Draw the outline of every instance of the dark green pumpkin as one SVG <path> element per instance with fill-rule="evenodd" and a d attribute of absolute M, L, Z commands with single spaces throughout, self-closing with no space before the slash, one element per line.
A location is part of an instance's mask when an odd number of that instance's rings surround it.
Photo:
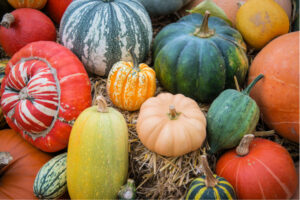
<path fill-rule="evenodd" d="M 234 76 L 237 77 L 239 84 L 243 85 L 248 68 L 248 60 L 245 53 L 246 47 L 241 35 L 238 31 L 230 27 L 226 22 L 219 18 L 215 17 L 209 17 L 209 12 L 204 17 L 200 14 L 192 14 L 181 18 L 178 22 L 168 25 L 159 32 L 154 41 L 154 66 L 156 73 L 158 79 L 165 89 L 172 93 L 181 93 L 187 96 L 202 102 L 210 102 L 214 99 L 226 88 L 234 88 Z"/>
<path fill-rule="evenodd" d="M 207 134 L 208 140 L 210 147 L 210 152 L 213 153 L 223 149 L 228 149 L 237 146 L 244 135 L 252 133 L 255 129 L 259 119 L 259 115 L 260 111 L 256 103 L 249 95 L 251 89 L 264 75 L 259 75 L 244 91 L 240 92 L 236 90 L 228 89 L 224 91 L 214 100 L 209 109 L 207 115 Z"/>
<path fill-rule="evenodd" d="M 231 184 L 226 180 L 222 177 L 220 177 L 215 174 L 213 174 L 209 167 L 206 156 L 202 154 L 201 159 L 204 172 L 205 175 L 202 176 L 193 180 L 190 186 L 186 196 L 185 199 L 189 199 L 198 200 L 202 199 L 205 200 L 212 199 L 210 200 L 217 199 L 236 199 L 236 195 L 234 190 Z"/>

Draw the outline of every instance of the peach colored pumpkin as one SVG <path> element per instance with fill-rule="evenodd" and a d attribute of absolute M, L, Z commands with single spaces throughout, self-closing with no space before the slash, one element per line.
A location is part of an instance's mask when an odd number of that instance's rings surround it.
<path fill-rule="evenodd" d="M 206 137 L 206 119 L 204 115 L 196 102 L 196 101 L 181 94 L 173 95 L 169 93 L 161 93 L 156 97 L 152 97 L 143 103 L 141 107 L 137 122 L 137 129 L 138 137 L 145 146 L 152 151 L 165 156 L 180 156 L 200 148 Z"/>
<path fill-rule="evenodd" d="M 18 8 L 26 8 L 41 9 L 46 5 L 47 1 L 48 0 L 7 0 L 11 6 L 17 9 Z"/>
<path fill-rule="evenodd" d="M 255 58 L 250 68 L 248 82 L 249 83 L 259 74 L 264 74 L 264 79 L 257 83 L 249 95 L 257 102 L 262 114 L 262 118 L 267 125 L 281 135 L 295 142 L 299 142 L 299 62 L 299 38 L 299 31 L 297 32 L 293 32 L 279 37 L 270 42 L 267 46 L 263 48 Z"/>

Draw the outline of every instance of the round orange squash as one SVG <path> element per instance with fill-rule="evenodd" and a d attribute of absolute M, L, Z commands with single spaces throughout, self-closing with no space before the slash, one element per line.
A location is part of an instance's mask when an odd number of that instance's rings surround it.
<path fill-rule="evenodd" d="M 48 0 L 7 0 L 11 6 L 17 9 L 18 8 L 26 8 L 41 9 L 46 5 L 47 1 Z"/>
<path fill-rule="evenodd" d="M 249 83 L 259 74 L 263 73 L 265 77 L 252 89 L 250 95 L 257 103 L 262 113 L 262 118 L 269 127 L 273 129 L 279 134 L 295 142 L 299 142 L 299 44 L 299 30 L 298 32 L 294 32 L 281 36 L 270 42 L 267 46 L 263 48 L 255 58 L 250 68 L 248 82 Z"/>
<path fill-rule="evenodd" d="M 241 6 L 237 13 L 236 18 L 236 27 L 242 35 L 248 44 L 256 49 L 260 49 L 266 45 L 270 41 L 274 38 L 283 34 L 288 33 L 289 29 L 289 20 L 287 15 L 283 8 L 277 3 L 273 0 L 249 0 Z"/>
<path fill-rule="evenodd" d="M 156 90 L 156 86 L 155 71 L 144 63 L 138 64 L 137 60 L 132 51 L 130 52 L 133 62 L 120 61 L 113 65 L 108 76 L 107 83 L 107 92 L 114 105 L 124 110 L 133 111 L 138 110 L 144 101 L 153 96 Z"/>
<path fill-rule="evenodd" d="M 204 115 L 196 102 L 196 101 L 181 94 L 173 95 L 169 93 L 162 93 L 155 97 L 151 97 L 142 104 L 137 122 L 137 129 L 138 137 L 145 146 L 152 151 L 165 156 L 180 156 L 200 148 L 206 137 L 206 119 Z"/>

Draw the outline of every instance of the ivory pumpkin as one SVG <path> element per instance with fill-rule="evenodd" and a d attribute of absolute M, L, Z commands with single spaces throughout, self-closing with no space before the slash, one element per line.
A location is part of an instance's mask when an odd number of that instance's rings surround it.
<path fill-rule="evenodd" d="M 0 131 L 0 152 L 7 152 L 11 154 L 12 160 L 3 169 L 0 163 L 0 199 L 36 199 L 36 198 L 33 192 L 33 188 L 34 182 L 36 175 L 40 169 L 47 161 L 51 159 L 50 155 L 42 152 L 37 149 L 31 145 L 26 141 L 17 133 L 11 129 L 5 129 Z"/>
<path fill-rule="evenodd" d="M 186 97 L 181 94 L 173 95 L 169 93 L 161 93 L 156 97 L 152 97 L 143 103 L 141 107 L 137 122 L 137 129 L 138 137 L 145 146 L 152 151 L 165 156 L 180 156 L 200 148 L 206 137 L 206 119 L 198 105 L 193 99 Z"/>
<path fill-rule="evenodd" d="M 46 5 L 47 1 L 48 0 L 7 0 L 11 6 L 12 6 L 17 9 L 18 8 L 26 8 L 41 9 Z"/>
<path fill-rule="evenodd" d="M 130 52 L 133 62 L 120 61 L 113 65 L 108 77 L 107 82 L 107 92 L 114 105 L 124 110 L 133 111 L 138 110 L 143 102 L 154 95 L 156 90 L 156 86 L 155 71 L 144 63 L 139 64 L 131 48 L 131 52 Z"/>
<path fill-rule="evenodd" d="M 248 0 L 245 4 L 241 6 L 237 13 L 236 20 L 236 27 L 240 32 L 245 40 L 248 44 L 256 49 L 260 49 L 266 45 L 270 41 L 274 38 L 283 34 L 288 33 L 289 29 L 289 20 L 287 15 L 283 8 L 273 0 Z"/>
<path fill-rule="evenodd" d="M 265 77 L 262 81 L 258 82 L 251 92 L 250 95 L 257 103 L 261 111 L 263 120 L 271 129 L 275 129 L 276 132 L 282 136 L 291 140 L 299 143 L 299 44 L 299 34 L 299 30 L 279 37 L 272 41 L 257 54 L 250 68 L 248 79 L 248 85 L 258 74 L 263 73 Z"/>

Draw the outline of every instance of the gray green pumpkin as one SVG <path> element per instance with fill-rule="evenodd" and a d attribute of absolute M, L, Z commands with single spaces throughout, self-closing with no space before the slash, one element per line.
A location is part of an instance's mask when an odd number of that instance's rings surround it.
<path fill-rule="evenodd" d="M 40 199 L 55 199 L 60 197 L 67 191 L 66 172 L 66 165 L 67 153 L 63 153 L 61 154 L 56 156 L 47 162 L 39 171 L 36 177 L 34 182 L 33 191 L 36 197 Z"/>
<path fill-rule="evenodd" d="M 264 75 L 259 75 L 246 89 L 241 92 L 232 89 L 228 89 L 224 91 L 214 100 L 209 109 L 207 115 L 207 127 L 208 135 L 207 133 L 208 140 L 210 147 L 210 153 L 215 153 L 220 150 L 232 148 L 238 145 L 240 141 L 244 135 L 252 133 L 255 129 L 259 119 L 260 110 L 256 103 L 249 95 L 251 89 Z"/>
<path fill-rule="evenodd" d="M 200 14 L 193 14 L 183 17 L 177 22 L 166 26 L 159 32 L 154 41 L 154 66 L 156 73 L 158 79 L 165 89 L 172 93 L 180 93 L 193 98 L 201 102 L 210 102 L 220 94 L 226 88 L 230 88 L 234 87 L 234 75 L 242 86 L 245 79 L 248 68 L 248 60 L 245 53 L 246 47 L 241 35 L 238 31 L 232 28 L 224 21 L 216 17 L 210 17 L 208 12 L 204 17 Z"/>
<path fill-rule="evenodd" d="M 185 5 L 191 1 L 192 0 L 139 0 L 145 7 L 150 16 L 160 16 L 167 15 L 173 13 L 177 11 Z"/>
<path fill-rule="evenodd" d="M 102 76 L 107 76 L 113 64 L 121 60 L 127 61 L 131 58 L 128 52 L 129 48 L 134 48 L 134 52 L 139 62 L 142 62 L 148 54 L 152 38 L 152 27 L 150 17 L 142 4 L 136 0 L 77 0 L 71 3 L 65 12 L 61 21 L 59 32 L 61 43 L 75 53 L 81 60 L 89 72 Z"/>

